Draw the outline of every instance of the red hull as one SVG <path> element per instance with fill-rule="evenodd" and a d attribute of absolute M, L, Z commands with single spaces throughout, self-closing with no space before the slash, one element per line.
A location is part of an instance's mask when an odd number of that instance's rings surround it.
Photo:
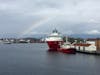
<path fill-rule="evenodd" d="M 60 43 L 62 43 L 62 41 L 47 41 L 49 48 L 48 50 L 51 51 L 58 51 L 63 53 L 74 54 L 76 53 L 76 49 L 74 48 L 67 48 L 69 49 L 64 48 L 60 48 Z"/>
<path fill-rule="evenodd" d="M 60 45 L 61 41 L 47 41 L 49 48 L 49 50 L 53 51 L 57 51 L 60 47 Z"/>
<path fill-rule="evenodd" d="M 59 48 L 58 52 L 59 51 L 65 53 L 71 54 L 75 54 L 76 53 L 76 49 L 72 48 L 67 48 L 69 49 L 63 48 Z"/>

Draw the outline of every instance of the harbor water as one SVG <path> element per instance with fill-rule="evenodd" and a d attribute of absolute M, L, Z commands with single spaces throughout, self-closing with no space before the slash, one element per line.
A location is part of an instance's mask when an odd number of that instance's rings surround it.
<path fill-rule="evenodd" d="M 89 55 L 80 53 L 72 54 L 67 54 L 56 52 L 48 52 L 47 49 L 48 51 L 48 46 L 46 44 L 42 43 L 41 44 L 37 43 L 32 43 L 34 44 L 0 44 L 0 75 L 100 75 L 100 56 L 94 55 Z"/>

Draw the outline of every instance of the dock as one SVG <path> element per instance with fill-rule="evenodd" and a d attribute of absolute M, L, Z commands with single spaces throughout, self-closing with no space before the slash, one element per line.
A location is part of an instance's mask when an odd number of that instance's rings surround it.
<path fill-rule="evenodd" d="M 77 53 L 80 53 L 93 55 L 100 55 L 100 51 L 92 51 L 94 52 L 86 51 L 76 50 Z"/>

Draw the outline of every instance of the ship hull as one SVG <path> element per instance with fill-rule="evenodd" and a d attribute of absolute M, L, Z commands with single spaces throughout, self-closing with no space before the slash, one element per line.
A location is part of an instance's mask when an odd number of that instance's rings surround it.
<path fill-rule="evenodd" d="M 74 48 L 59 48 L 59 50 L 57 51 L 64 53 L 71 54 L 75 54 L 76 53 L 76 49 Z"/>
<path fill-rule="evenodd" d="M 48 47 L 49 47 L 49 51 L 57 51 L 60 47 L 60 43 L 63 41 L 47 41 Z"/>

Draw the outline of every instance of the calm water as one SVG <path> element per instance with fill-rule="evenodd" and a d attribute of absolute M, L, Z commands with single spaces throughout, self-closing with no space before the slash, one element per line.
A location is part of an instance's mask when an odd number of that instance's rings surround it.
<path fill-rule="evenodd" d="M 54 52 L 47 52 L 47 45 L 45 44 L 4 44 L 6 45 L 1 44 L 0 47 L 0 75 L 100 75 L 100 56 L 91 55 L 81 54 L 78 53 L 74 55 L 75 54 L 66 54 Z"/>

